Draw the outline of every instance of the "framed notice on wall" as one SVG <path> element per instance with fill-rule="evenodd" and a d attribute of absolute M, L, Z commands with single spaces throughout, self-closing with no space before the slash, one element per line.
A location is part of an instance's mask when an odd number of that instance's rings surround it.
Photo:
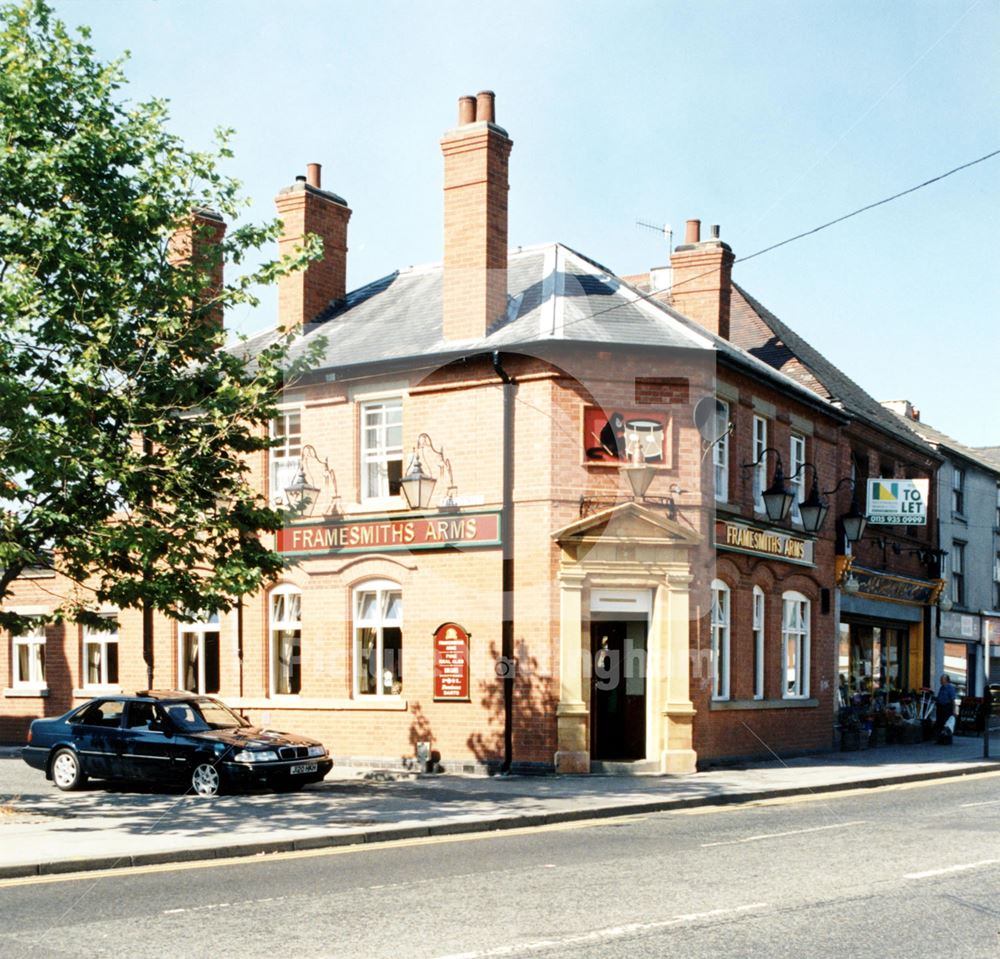
<path fill-rule="evenodd" d="M 470 640 L 469 633 L 461 626 L 452 622 L 447 622 L 438 627 L 434 633 L 434 701 L 445 701 L 468 702 L 470 698 L 469 671 L 469 652 Z"/>

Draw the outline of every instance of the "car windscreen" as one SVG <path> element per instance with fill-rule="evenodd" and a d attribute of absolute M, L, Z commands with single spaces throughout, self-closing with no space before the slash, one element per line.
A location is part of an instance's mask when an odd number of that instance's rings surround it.
<path fill-rule="evenodd" d="M 233 728 L 246 725 L 241 718 L 222 703 L 214 700 L 191 700 L 180 703 L 172 703 L 164 704 L 167 714 L 174 725 L 185 732 L 198 732 L 212 729 Z"/>

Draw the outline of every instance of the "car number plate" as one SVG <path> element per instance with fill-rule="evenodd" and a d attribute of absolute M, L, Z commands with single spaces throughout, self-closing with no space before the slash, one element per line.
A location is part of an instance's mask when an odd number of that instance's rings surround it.
<path fill-rule="evenodd" d="M 308 763 L 306 764 L 295 765 L 289 768 L 289 773 L 293 775 L 309 773 L 317 771 L 318 767 L 317 763 Z"/>

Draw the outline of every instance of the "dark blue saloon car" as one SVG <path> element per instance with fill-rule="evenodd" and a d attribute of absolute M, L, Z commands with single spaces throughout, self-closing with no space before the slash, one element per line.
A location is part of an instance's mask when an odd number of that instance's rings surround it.
<path fill-rule="evenodd" d="M 169 785 L 186 785 L 197 795 L 212 796 L 224 790 L 252 786 L 266 786 L 280 790 L 292 790 L 323 779 L 333 765 L 325 747 L 313 739 L 251 726 L 247 721 L 214 698 L 175 691 L 146 691 L 133 696 L 108 696 L 96 698 L 58 718 L 33 720 L 22 756 L 30 766 L 44 771 L 60 790 L 73 790 L 90 777 Z"/>

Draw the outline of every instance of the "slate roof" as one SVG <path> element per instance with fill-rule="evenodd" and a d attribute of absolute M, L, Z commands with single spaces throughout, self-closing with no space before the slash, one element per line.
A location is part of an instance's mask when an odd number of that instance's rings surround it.
<path fill-rule="evenodd" d="M 974 448 L 978 453 L 994 465 L 1000 467 L 1000 446 L 994 447 L 984 447 Z"/>
<path fill-rule="evenodd" d="M 739 286 L 733 282 L 730 315 L 731 339 L 752 355 L 787 374 L 793 380 L 844 410 L 849 415 L 889 434 L 926 454 L 936 456 L 934 450 L 899 417 L 882 405 L 822 354 Z"/>
<path fill-rule="evenodd" d="M 891 414 L 903 423 L 906 427 L 936 448 L 942 451 L 955 454 L 987 471 L 1000 475 L 1000 462 L 985 454 L 984 450 L 976 449 L 965 445 L 925 423 L 918 420 L 913 420 L 890 410 Z"/>
<path fill-rule="evenodd" d="M 333 371 L 417 359 L 437 361 L 500 349 L 511 350 L 561 342 L 710 351 L 779 387 L 797 393 L 802 401 L 823 407 L 835 417 L 838 411 L 786 375 L 631 286 L 602 265 L 561 244 L 555 243 L 512 251 L 508 261 L 508 313 L 489 329 L 484 337 L 461 341 L 445 339 L 442 333 L 442 265 L 436 264 L 397 271 L 345 295 L 305 328 L 289 352 L 291 359 L 304 352 L 313 338 L 322 337 L 326 342 L 319 369 Z M 272 329 L 254 337 L 237 347 L 250 357 L 274 342 L 278 334 Z"/>

